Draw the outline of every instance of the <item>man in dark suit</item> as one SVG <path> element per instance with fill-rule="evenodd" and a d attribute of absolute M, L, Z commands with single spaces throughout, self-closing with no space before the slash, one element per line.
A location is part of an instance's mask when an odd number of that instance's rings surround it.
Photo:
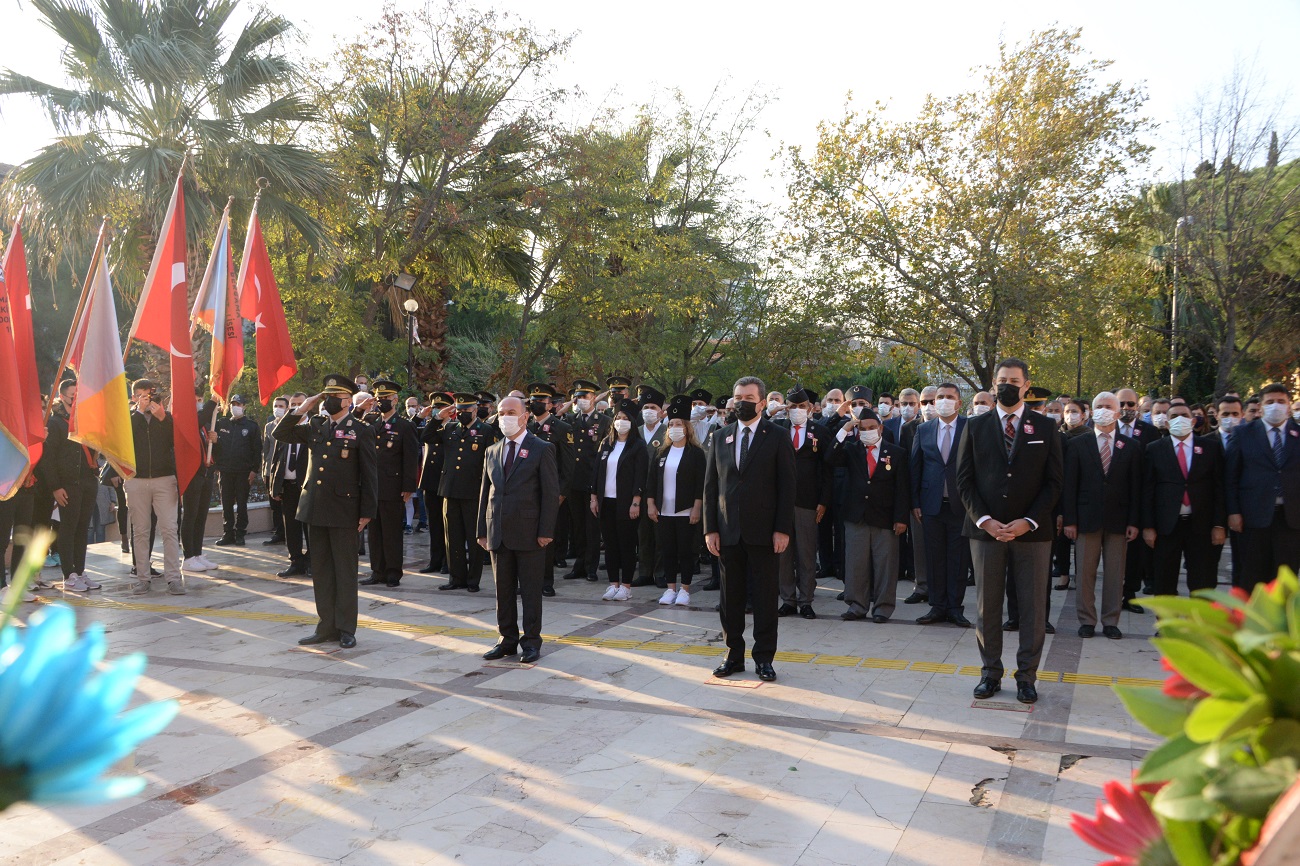
<path fill-rule="evenodd" d="M 746 599 L 752 594 L 754 617 L 752 654 L 759 678 L 769 682 L 777 678 L 772 665 L 777 643 L 778 562 L 794 530 L 795 470 L 794 450 L 784 432 L 759 414 L 766 389 L 758 377 L 741 377 L 732 389 L 737 421 L 714 432 L 708 447 L 704 499 L 705 538 L 709 552 L 721 559 L 722 576 L 720 614 L 729 656 L 713 673 L 722 678 L 744 670 Z"/>
<path fill-rule="evenodd" d="M 445 392 L 430 392 L 429 405 L 421 409 L 419 416 L 423 422 L 420 432 L 422 451 L 422 469 L 419 481 L 428 522 L 430 549 L 429 564 L 420 570 L 421 574 L 446 573 L 447 565 L 444 512 L 444 502 L 439 492 L 445 459 L 441 430 L 444 422 L 437 415 L 454 404 L 452 394 Z"/>
<path fill-rule="evenodd" d="M 818 525 L 825 517 L 832 498 L 833 477 L 826 461 L 832 442 L 831 436 L 823 425 L 810 419 L 815 394 L 798 385 L 785 394 L 787 417 L 772 422 L 786 431 L 795 453 L 796 484 L 794 518 L 794 534 L 790 545 L 780 558 L 779 581 L 781 603 L 777 616 L 788 616 L 797 613 L 805 619 L 816 619 L 816 614 L 812 606 L 817 585 Z"/>
<path fill-rule="evenodd" d="M 1229 445 L 1235 430 L 1243 424 L 1243 405 L 1239 395 L 1227 393 L 1219 401 L 1216 408 L 1217 427 L 1214 432 L 1225 455 L 1225 467 L 1230 467 L 1228 460 Z M 1231 581 L 1233 586 L 1242 586 L 1242 569 L 1245 560 L 1244 543 L 1240 532 L 1231 529 L 1233 522 L 1230 506 L 1229 519 L 1229 542 L 1231 561 Z M 1226 489 L 1231 503 L 1231 476 L 1228 477 Z M 1218 548 L 1216 552 L 1216 567 L 1222 556 L 1223 548 Z"/>
<path fill-rule="evenodd" d="M 958 448 L 957 489 L 967 514 L 962 534 L 970 540 L 977 588 L 977 634 L 983 665 L 982 679 L 973 692 L 977 699 L 987 699 L 1000 690 L 1004 669 L 1002 661 L 1002 621 L 1006 581 L 1015 581 L 1020 606 L 1019 645 L 1017 656 L 1017 699 L 1025 704 L 1037 701 L 1035 681 L 1045 636 L 1045 610 L 1054 524 L 1052 512 L 1061 492 L 1063 469 L 1060 437 L 1051 420 L 1024 407 L 1024 397 L 1031 384 L 1027 364 L 1018 358 L 1003 359 L 994 370 L 998 403 L 996 410 L 968 420 Z"/>
<path fill-rule="evenodd" d="M 305 483 L 297 510 L 298 519 L 309 526 L 311 566 L 315 599 L 319 621 L 313 634 L 298 640 L 301 646 L 337 641 L 342 648 L 354 648 L 358 603 L 358 562 L 357 537 L 375 516 L 377 488 L 376 446 L 373 428 L 352 416 L 349 399 L 357 387 L 340 373 L 325 376 L 323 391 L 303 402 L 298 411 L 281 418 L 272 432 L 277 441 L 308 446 L 309 455 Z M 326 415 L 311 414 L 317 404 L 323 404 Z M 304 415 L 310 419 L 306 425 L 299 422 Z"/>
<path fill-rule="evenodd" d="M 1275 383 L 1264 387 L 1261 396 L 1261 417 L 1239 428 L 1232 437 L 1228 453 L 1227 495 L 1230 527 L 1241 534 L 1245 554 L 1241 576 L 1241 586 L 1249 591 L 1258 583 L 1273 581 L 1282 565 L 1300 571 L 1300 424 L 1290 417 L 1290 392 L 1285 385 Z"/>
<path fill-rule="evenodd" d="M 900 446 L 884 441 L 878 415 L 869 407 L 862 407 L 840 429 L 827 462 L 844 469 L 846 490 L 843 508 L 846 534 L 845 600 L 850 607 L 840 617 L 847 621 L 863 619 L 870 615 L 876 624 L 887 622 L 896 607 L 899 538 L 907 529 L 911 486 L 907 456 Z"/>
<path fill-rule="evenodd" d="M 1101 392 L 1093 398 L 1094 428 L 1079 427 L 1088 433 L 1068 438 L 1066 447 L 1064 490 L 1061 509 L 1064 536 L 1076 545 L 1077 612 L 1080 623 L 1078 633 L 1081 638 L 1093 638 L 1098 621 L 1095 586 L 1098 564 L 1104 558 L 1101 621 L 1106 638 L 1122 639 L 1118 624 L 1122 608 L 1128 543 L 1137 538 L 1141 522 L 1142 456 L 1139 444 L 1117 432 L 1118 399 L 1112 392 Z"/>
<path fill-rule="evenodd" d="M 914 438 L 908 462 L 912 488 L 912 517 L 921 524 L 926 547 L 925 556 L 930 610 L 916 621 L 923 625 L 946 622 L 969 628 L 971 624 L 964 614 L 966 577 L 970 562 L 970 544 L 962 535 L 965 516 L 957 492 L 956 475 L 957 449 L 967 420 L 958 413 L 961 405 L 960 391 L 954 383 L 943 383 L 938 386 L 935 403 L 937 417 L 920 425 Z"/>
<path fill-rule="evenodd" d="M 491 553 L 496 593 L 497 620 L 500 639 L 483 657 L 489 661 L 520 653 L 520 662 L 535 663 L 541 654 L 542 586 L 546 549 L 551 543 L 561 494 L 555 448 L 527 430 L 527 415 L 523 401 L 513 396 L 502 399 L 496 420 L 504 437 L 487 450 L 478 508 L 477 543 Z M 520 634 L 517 595 L 523 604 L 523 630 Z"/>
<path fill-rule="evenodd" d="M 1217 581 L 1214 546 L 1225 542 L 1227 519 L 1224 455 L 1214 438 L 1192 436 L 1193 420 L 1189 407 L 1183 402 L 1168 408 L 1168 435 L 1153 443 L 1144 451 L 1145 478 L 1143 492 L 1143 541 L 1153 552 L 1154 588 L 1157 595 L 1177 595 L 1180 566 L 1186 562 L 1188 591 L 1214 588 Z"/>
<path fill-rule="evenodd" d="M 545 383 L 533 383 L 528 386 L 529 400 L 528 407 L 531 418 L 528 423 L 528 428 L 531 433 L 554 447 L 560 490 L 559 499 L 557 503 L 557 540 L 559 521 L 574 469 L 573 449 L 574 439 L 572 426 L 552 413 L 558 395 L 553 387 Z M 559 546 L 558 542 L 546 546 L 542 594 L 545 598 L 555 596 L 554 581 L 557 551 Z"/>
<path fill-rule="evenodd" d="M 401 387 L 396 381 L 380 378 L 370 383 L 376 399 L 376 414 L 368 415 L 365 420 L 374 427 L 377 444 L 378 490 L 377 518 L 369 525 L 372 574 L 360 585 L 382 585 L 392 588 L 399 586 L 403 574 L 404 546 L 403 522 L 405 507 L 418 487 L 420 464 L 420 447 L 416 431 L 411 422 L 397 413 L 397 399 Z"/>
<path fill-rule="evenodd" d="M 283 442 L 271 435 L 266 438 L 274 447 L 270 465 L 270 496 L 281 503 L 289 564 L 287 568 L 276 575 L 280 577 L 302 576 L 308 573 L 307 555 L 304 546 L 304 523 L 298 519 L 297 512 L 307 471 L 309 450 L 304 444 Z M 300 424 L 306 424 L 307 420 L 299 411 L 308 396 L 302 393 L 296 393 L 289 398 L 289 412 L 297 414 Z M 271 433 L 275 430 L 272 424 Z"/>
<path fill-rule="evenodd" d="M 1144 609 L 1134 601 L 1139 590 L 1153 591 L 1153 571 L 1152 550 L 1141 539 L 1129 543 L 1126 566 L 1123 609 L 1133 613 L 1145 613 Z M 1140 418 L 1139 396 L 1134 389 L 1124 388 L 1116 392 L 1120 407 L 1118 433 L 1137 442 L 1143 455 L 1151 444 L 1166 436 L 1168 432 Z"/>

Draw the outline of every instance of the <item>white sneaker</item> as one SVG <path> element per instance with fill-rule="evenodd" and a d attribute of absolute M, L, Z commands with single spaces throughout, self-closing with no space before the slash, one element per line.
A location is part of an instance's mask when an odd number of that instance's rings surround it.
<path fill-rule="evenodd" d="M 611 583 L 602 597 L 602 600 L 614 600 L 620 588 L 620 585 L 616 583 Z"/>
<path fill-rule="evenodd" d="M 623 586 L 619 584 L 612 600 L 617 601 L 629 601 L 631 596 L 630 588 Z"/>
<path fill-rule="evenodd" d="M 50 582 L 45 580 L 41 577 L 34 578 L 30 585 L 33 589 L 52 589 L 54 585 Z"/>
<path fill-rule="evenodd" d="M 187 593 L 182 580 L 169 580 L 167 584 L 167 590 L 169 594 L 176 595 L 183 595 Z"/>
<path fill-rule="evenodd" d="M 133 595 L 144 595 L 149 594 L 151 587 L 151 582 L 147 579 L 142 581 L 138 580 L 134 582 L 131 587 L 131 591 Z"/>
<path fill-rule="evenodd" d="M 685 587 L 676 594 L 675 605 L 680 606 L 689 606 L 690 602 L 690 593 Z"/>
<path fill-rule="evenodd" d="M 62 587 L 63 591 L 80 592 L 88 592 L 90 588 L 85 584 L 80 575 L 74 574 L 63 580 Z"/>
<path fill-rule="evenodd" d="M 204 566 L 206 570 L 216 570 L 219 566 L 201 554 L 195 558 Z"/>
<path fill-rule="evenodd" d="M 670 605 L 675 602 L 677 591 L 671 588 L 667 588 L 658 603 L 661 605 Z"/>
<path fill-rule="evenodd" d="M 183 561 L 183 568 L 188 571 L 195 572 L 207 571 L 207 568 L 199 557 L 191 557 Z"/>
<path fill-rule="evenodd" d="M 30 592 L 24 592 L 23 597 L 23 602 L 28 603 L 33 603 L 39 600 L 37 596 Z"/>
<path fill-rule="evenodd" d="M 79 577 L 89 590 L 95 590 L 102 589 L 102 585 L 90 577 L 86 576 L 85 574 L 81 574 Z"/>

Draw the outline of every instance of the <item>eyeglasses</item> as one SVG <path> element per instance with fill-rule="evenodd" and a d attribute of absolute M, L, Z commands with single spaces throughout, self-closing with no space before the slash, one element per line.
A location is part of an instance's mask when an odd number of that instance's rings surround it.
<path fill-rule="evenodd" d="M 936 401 L 933 399 L 923 399 L 920 401 L 921 405 L 933 405 Z"/>
<path fill-rule="evenodd" d="M 1123 407 L 1132 408 L 1136 408 L 1138 402 L 1132 401 L 1120 401 L 1119 404 L 1123 409 Z"/>

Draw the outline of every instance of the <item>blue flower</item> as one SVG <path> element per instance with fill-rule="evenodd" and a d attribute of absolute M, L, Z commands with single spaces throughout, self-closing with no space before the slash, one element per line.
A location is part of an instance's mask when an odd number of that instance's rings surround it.
<path fill-rule="evenodd" d="M 17 802 L 90 804 L 138 794 L 146 783 L 142 777 L 105 777 L 100 774 L 134 750 L 141 741 L 163 730 L 179 709 L 174 700 L 145 705 L 119 715 L 132 696 L 146 662 L 143 654 L 132 654 L 96 670 L 106 651 L 102 624 L 93 624 L 79 640 L 71 608 L 51 604 L 32 614 L 24 631 L 7 625 L 0 633 L 0 810 Z"/>

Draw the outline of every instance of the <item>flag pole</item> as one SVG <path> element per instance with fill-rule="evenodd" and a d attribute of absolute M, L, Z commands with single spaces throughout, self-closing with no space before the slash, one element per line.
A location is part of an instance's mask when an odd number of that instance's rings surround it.
<path fill-rule="evenodd" d="M 72 326 L 59 363 L 52 388 L 44 410 L 44 416 L 47 421 L 52 411 L 53 403 L 58 395 L 58 386 L 73 348 L 73 343 L 83 315 L 96 266 L 102 254 L 105 239 L 109 225 L 109 216 L 104 215 L 83 287 L 72 322 Z"/>
<path fill-rule="evenodd" d="M 271 184 L 266 177 L 259 177 L 256 182 L 258 188 L 252 204 L 246 230 L 244 254 L 241 259 L 239 271 L 236 280 L 236 286 L 239 287 L 240 295 L 236 300 L 242 307 L 242 289 L 246 275 L 250 257 L 248 248 L 252 234 L 252 229 L 257 216 L 258 207 L 263 191 Z"/>

